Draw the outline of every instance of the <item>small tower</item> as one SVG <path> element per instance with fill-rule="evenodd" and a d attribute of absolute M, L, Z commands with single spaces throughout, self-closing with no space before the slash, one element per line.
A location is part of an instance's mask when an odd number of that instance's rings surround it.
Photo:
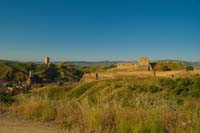
<path fill-rule="evenodd" d="M 48 57 L 46 57 L 44 61 L 45 64 L 48 65 L 50 64 L 50 58 Z"/>
<path fill-rule="evenodd" d="M 29 73 L 29 78 L 33 77 L 32 76 L 32 70 L 30 70 Z"/>
<path fill-rule="evenodd" d="M 31 85 L 32 83 L 32 76 L 33 78 L 32 70 L 29 71 L 29 76 L 27 80 L 27 85 Z"/>

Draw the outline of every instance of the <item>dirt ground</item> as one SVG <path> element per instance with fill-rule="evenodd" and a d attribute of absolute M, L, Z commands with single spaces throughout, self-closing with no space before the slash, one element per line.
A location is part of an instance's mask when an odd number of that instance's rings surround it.
<path fill-rule="evenodd" d="M 14 119 L 9 118 L 0 116 L 0 133 L 71 133 L 68 131 L 58 129 L 52 125 L 50 125 L 42 123 L 35 122 L 29 121 L 24 120 Z"/>

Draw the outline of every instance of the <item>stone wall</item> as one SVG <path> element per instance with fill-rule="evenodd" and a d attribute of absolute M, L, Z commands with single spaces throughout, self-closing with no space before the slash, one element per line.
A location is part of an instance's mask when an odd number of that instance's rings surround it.
<path fill-rule="evenodd" d="M 138 62 L 125 62 L 117 64 L 117 68 L 120 69 L 132 69 L 138 71 L 147 71 L 151 70 L 150 59 L 149 57 L 141 57 Z"/>
<path fill-rule="evenodd" d="M 150 58 L 145 56 L 143 58 L 142 56 L 139 60 L 139 65 L 146 66 L 148 66 L 150 63 Z"/>
<path fill-rule="evenodd" d="M 136 70 L 138 66 L 138 63 L 136 62 L 125 62 L 123 63 L 119 63 L 117 64 L 117 68 L 122 69 L 131 69 L 129 68 L 134 69 Z"/>
<path fill-rule="evenodd" d="M 85 74 L 82 79 L 81 81 L 85 82 L 89 82 L 97 80 L 113 79 L 115 78 L 132 77 L 163 77 L 176 78 L 185 77 L 189 77 L 196 74 L 200 74 L 200 70 L 188 71 L 182 70 L 180 71 L 175 71 L 159 72 L 159 71 L 154 74 L 154 72 L 152 71 L 138 71 L 122 72 L 106 72 L 98 73 L 98 77 L 97 77 L 96 73 Z"/>

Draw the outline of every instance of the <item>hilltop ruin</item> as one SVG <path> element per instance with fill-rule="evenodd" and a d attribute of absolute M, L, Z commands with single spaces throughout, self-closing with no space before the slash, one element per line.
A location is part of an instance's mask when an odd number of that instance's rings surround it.
<path fill-rule="evenodd" d="M 140 58 L 138 62 L 128 62 L 118 63 L 117 66 L 118 69 L 131 69 L 139 71 L 148 71 L 152 70 L 152 67 L 150 62 L 150 58 L 146 56 L 144 56 Z"/>

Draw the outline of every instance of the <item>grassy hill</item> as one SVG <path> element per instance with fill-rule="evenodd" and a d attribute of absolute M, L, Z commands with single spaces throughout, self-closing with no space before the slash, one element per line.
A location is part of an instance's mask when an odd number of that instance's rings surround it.
<path fill-rule="evenodd" d="M 28 74 L 28 69 L 33 65 L 30 63 L 23 63 L 11 61 L 7 61 L 1 60 L 0 63 L 0 79 L 3 80 L 8 81 L 13 80 L 17 80 L 22 79 L 20 80 L 25 80 L 25 79 Z"/>
<path fill-rule="evenodd" d="M 181 62 L 167 61 L 157 61 L 156 63 L 155 61 L 155 65 L 154 69 L 160 71 L 162 71 L 163 67 L 167 67 L 169 71 L 170 70 L 184 70 L 185 68 L 185 64 Z"/>
<path fill-rule="evenodd" d="M 48 86 L 35 90 L 30 91 L 29 93 L 17 95 L 14 99 L 13 103 L 9 105 L 4 105 L 0 106 L 0 111 L 8 114 L 9 115 L 17 116 L 23 118 L 46 122 L 52 122 L 72 132 L 74 128 L 80 132 L 138 132 L 142 133 L 151 132 L 155 133 L 166 132 L 200 132 L 200 113 L 199 115 L 200 107 L 200 76 L 195 76 L 191 78 L 173 80 L 166 78 L 127 78 L 107 80 L 97 81 L 89 83 L 80 83 L 76 85 L 59 87 L 60 86 Z"/>
<path fill-rule="evenodd" d="M 83 73 L 80 68 L 74 65 L 62 63 L 54 65 L 53 64 L 49 66 L 44 64 L 39 64 L 28 62 L 20 62 L 10 61 L 0 60 L 0 80 L 7 81 L 25 81 L 27 78 L 29 74 L 30 69 L 36 77 L 41 80 L 41 82 L 45 80 L 47 82 L 52 82 L 56 80 L 73 81 L 79 81 L 83 74 Z"/>

